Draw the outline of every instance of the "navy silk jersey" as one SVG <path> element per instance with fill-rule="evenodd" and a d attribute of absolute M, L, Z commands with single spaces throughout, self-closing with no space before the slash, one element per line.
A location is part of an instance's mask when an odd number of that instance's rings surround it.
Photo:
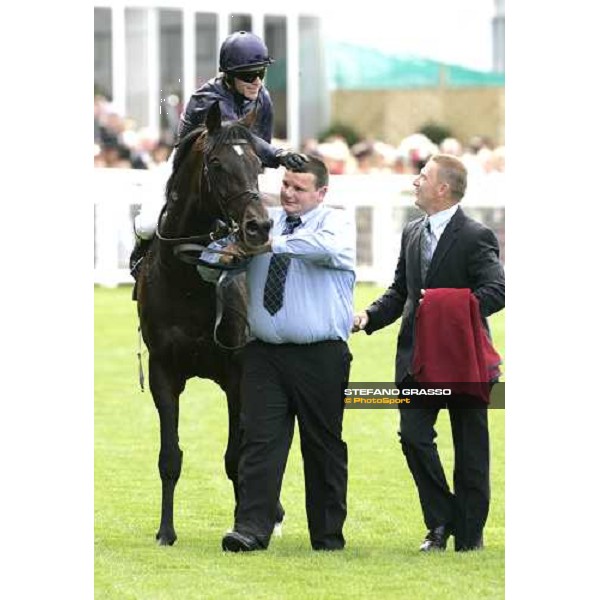
<path fill-rule="evenodd" d="M 271 145 L 273 122 L 273 108 L 270 96 L 266 88 L 262 86 L 256 100 L 249 100 L 234 90 L 229 89 L 225 84 L 223 76 L 219 76 L 208 81 L 193 93 L 180 120 L 179 127 L 179 138 L 182 138 L 194 129 L 205 124 L 209 108 L 218 101 L 223 121 L 233 121 L 243 118 L 256 107 L 257 111 L 256 119 L 251 128 L 259 157 L 265 166 L 276 168 L 280 164 L 275 156 L 276 148 Z"/>

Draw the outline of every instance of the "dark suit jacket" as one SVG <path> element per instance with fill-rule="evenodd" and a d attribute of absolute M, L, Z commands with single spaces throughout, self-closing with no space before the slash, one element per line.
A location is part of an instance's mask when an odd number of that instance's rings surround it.
<path fill-rule="evenodd" d="M 393 283 L 384 294 L 367 309 L 369 321 L 365 329 L 367 335 L 390 324 L 403 316 L 397 344 L 395 383 L 400 383 L 409 372 L 413 354 L 415 315 L 421 295 L 419 290 L 430 288 L 469 288 L 478 299 L 484 327 L 490 335 L 486 317 L 502 309 L 505 301 L 504 271 L 499 259 L 499 250 L 497 238 L 489 228 L 467 216 L 460 207 L 445 228 L 434 253 L 425 282 L 421 282 L 420 265 L 420 236 L 424 217 L 409 222 L 404 229 L 401 242 L 401 249 Z"/>

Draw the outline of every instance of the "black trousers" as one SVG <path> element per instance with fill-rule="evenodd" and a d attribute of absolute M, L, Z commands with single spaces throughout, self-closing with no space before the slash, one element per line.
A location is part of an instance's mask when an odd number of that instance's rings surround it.
<path fill-rule="evenodd" d="M 268 545 L 275 521 L 277 503 L 293 434 L 295 416 L 298 421 L 304 467 L 306 508 L 311 544 L 314 549 L 341 549 L 345 543 L 342 530 L 346 516 L 347 474 L 347 447 L 342 438 L 343 390 L 347 385 L 352 356 L 344 341 L 329 341 L 306 345 L 273 345 L 255 341 L 244 348 L 242 381 L 241 440 L 241 453 L 238 473 L 239 498 L 234 530 L 255 536 L 264 547 Z"/>
<path fill-rule="evenodd" d="M 427 528 L 432 529 L 441 525 L 449 525 L 455 534 L 455 550 L 466 550 L 476 547 L 482 540 L 483 530 L 488 516 L 490 501 L 490 457 L 487 407 L 475 408 L 455 408 L 448 406 L 454 446 L 454 471 L 453 476 L 454 494 L 450 491 L 437 449 L 435 425 L 440 408 L 400 408 L 400 439 L 403 451 L 417 487 L 422 510 Z"/>

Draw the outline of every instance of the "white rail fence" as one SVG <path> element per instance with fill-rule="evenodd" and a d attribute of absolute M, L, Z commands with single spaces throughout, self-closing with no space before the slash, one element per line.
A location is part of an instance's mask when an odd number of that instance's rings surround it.
<path fill-rule="evenodd" d="M 373 175 L 331 176 L 326 200 L 328 204 L 344 207 L 353 213 L 357 229 L 357 281 L 388 285 L 392 280 L 400 245 L 401 232 L 405 223 L 421 214 L 415 206 L 412 185 L 413 177 L 404 175 Z M 93 173 L 94 207 L 94 280 L 96 284 L 110 287 L 133 282 L 128 269 L 129 256 L 134 243 L 133 219 L 144 202 L 155 202 L 162 197 L 165 182 L 164 173 L 157 171 L 95 168 Z M 504 225 L 505 219 L 504 176 L 498 174 L 470 178 L 467 193 L 461 204 L 467 213 L 491 227 L 499 238 L 502 255 L 504 259 Z M 259 186 L 262 192 L 278 195 L 283 169 L 276 170 L 268 169 L 260 178 Z"/>

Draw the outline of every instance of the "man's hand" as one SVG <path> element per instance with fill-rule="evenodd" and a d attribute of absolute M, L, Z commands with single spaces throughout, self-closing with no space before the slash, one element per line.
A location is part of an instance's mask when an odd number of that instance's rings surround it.
<path fill-rule="evenodd" d="M 281 149 L 276 152 L 276 157 L 281 165 L 290 170 L 301 170 L 308 161 L 308 157 L 303 154 L 297 153 L 290 151 Z"/>
<path fill-rule="evenodd" d="M 234 259 L 240 259 L 245 257 L 245 252 L 241 249 L 237 243 L 230 243 L 222 250 L 232 254 L 222 254 L 219 259 L 219 263 L 222 264 L 228 265 L 232 263 Z"/>
<path fill-rule="evenodd" d="M 362 312 L 355 314 L 354 317 L 353 325 L 352 329 L 352 333 L 355 333 L 359 331 L 364 330 L 369 321 L 369 317 L 367 311 L 362 311 Z"/>
<path fill-rule="evenodd" d="M 422 289 L 420 290 L 421 294 L 421 298 L 419 300 L 419 304 L 421 304 L 425 295 L 426 291 L 425 289 Z"/>
<path fill-rule="evenodd" d="M 250 257 L 272 252 L 272 239 L 270 238 L 266 243 L 260 246 L 247 248 L 244 253 L 244 257 Z"/>

